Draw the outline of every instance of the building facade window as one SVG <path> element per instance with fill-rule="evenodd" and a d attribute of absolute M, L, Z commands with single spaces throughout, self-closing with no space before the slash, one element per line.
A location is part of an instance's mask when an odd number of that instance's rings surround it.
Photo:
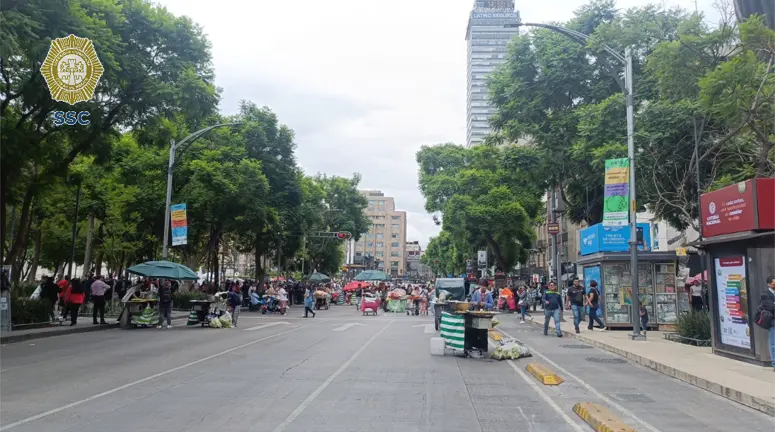
<path fill-rule="evenodd" d="M 392 242 L 391 245 L 391 247 L 395 248 L 399 247 L 399 242 Z"/>
<path fill-rule="evenodd" d="M 377 257 L 384 257 L 384 252 L 378 251 L 376 254 Z"/>
<path fill-rule="evenodd" d="M 392 233 L 391 236 L 391 238 L 395 239 L 399 238 L 399 233 Z"/>
<path fill-rule="evenodd" d="M 391 254 L 392 257 L 399 257 L 400 255 L 401 254 L 397 251 L 392 251 Z"/>
<path fill-rule="evenodd" d="M 382 233 L 377 233 L 376 236 L 377 239 L 382 239 L 384 236 L 384 234 Z"/>
<path fill-rule="evenodd" d="M 367 247 L 371 248 L 372 246 L 373 248 L 374 243 L 372 242 L 367 242 Z"/>
<path fill-rule="evenodd" d="M 400 225 L 398 224 L 392 224 L 391 227 L 393 230 L 397 230 L 400 229 Z"/>
<path fill-rule="evenodd" d="M 382 242 L 377 242 L 377 247 L 380 248 L 384 247 L 384 243 Z"/>
<path fill-rule="evenodd" d="M 385 224 L 375 224 L 375 227 L 378 229 L 383 229 L 385 228 Z"/>
<path fill-rule="evenodd" d="M 391 268 L 397 268 L 399 266 L 399 262 L 397 261 L 391 261 Z"/>
<path fill-rule="evenodd" d="M 400 220 L 400 216 L 394 216 L 396 215 L 390 217 L 392 218 L 390 219 L 395 220 Z"/>

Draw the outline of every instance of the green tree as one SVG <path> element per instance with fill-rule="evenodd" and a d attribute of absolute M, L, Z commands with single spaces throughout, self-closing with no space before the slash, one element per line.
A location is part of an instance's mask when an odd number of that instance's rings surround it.
<path fill-rule="evenodd" d="M 523 163 L 537 159 L 536 152 L 531 148 L 482 146 L 466 149 L 452 143 L 429 147 L 424 147 L 417 153 L 417 160 L 420 167 L 420 189 L 426 199 L 426 210 L 430 212 L 443 212 L 443 229 L 459 250 L 468 252 L 485 247 L 492 251 L 497 269 L 509 272 L 517 262 L 525 262 L 534 237 L 532 222 L 541 209 L 541 190 L 539 185 L 527 180 L 537 178 L 531 163 Z"/>
<path fill-rule="evenodd" d="M 0 6 L 3 29 L 0 41 L 0 74 L 2 78 L 0 112 L 3 144 L 1 158 L 0 185 L 0 225 L 3 249 L 8 247 L 5 231 L 6 207 L 9 203 L 20 208 L 20 227 L 5 258 L 5 262 L 14 262 L 22 251 L 33 200 L 56 179 L 65 178 L 71 165 L 80 155 L 94 155 L 96 164 L 104 162 L 114 141 L 120 136 L 120 130 L 151 125 L 166 117 L 193 127 L 216 111 L 219 91 L 214 87 L 209 44 L 199 27 L 187 18 L 174 16 L 165 9 L 145 1 L 34 0 L 22 2 L 3 2 Z M 40 74 L 40 68 L 53 38 L 67 36 L 74 29 L 79 29 L 79 36 L 91 39 L 105 70 L 92 101 L 77 104 L 77 110 L 90 112 L 91 125 L 84 127 L 55 128 L 49 119 L 53 111 L 71 109 L 69 105 L 53 101 Z"/>

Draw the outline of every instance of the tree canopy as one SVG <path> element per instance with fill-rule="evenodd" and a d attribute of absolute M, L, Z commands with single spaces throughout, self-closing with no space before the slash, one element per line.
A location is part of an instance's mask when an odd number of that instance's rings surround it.
<path fill-rule="evenodd" d="M 34 276 L 38 267 L 62 273 L 71 259 L 72 223 L 76 221 L 75 263 L 118 272 L 132 264 L 160 257 L 163 232 L 167 164 L 171 139 L 179 141 L 193 132 L 215 124 L 233 123 L 237 125 L 212 130 L 176 152 L 172 202 L 187 204 L 188 244 L 171 249 L 171 258 L 195 268 L 219 269 L 222 254 L 253 253 L 252 277 L 263 277 L 262 257 L 270 257 L 277 269 L 296 269 L 302 256 L 324 271 L 337 271 L 343 259 L 341 242 L 330 244 L 322 251 L 303 251 L 303 237 L 310 230 L 349 230 L 356 239 L 369 229 L 362 213 L 367 204 L 357 191 L 359 177 L 306 176 L 297 163 L 295 135 L 270 109 L 244 100 L 236 116 L 219 115 L 220 90 L 215 87 L 209 40 L 199 25 L 147 0 L 34 0 L 0 3 L 0 109 L 2 140 L 0 159 L 0 221 L 3 262 L 13 266 L 14 278 Z M 53 39 L 69 35 L 76 28 L 80 37 L 90 38 L 105 70 L 92 100 L 71 106 L 53 100 L 39 70 Z M 52 120 L 54 111 L 89 111 L 89 126 L 55 126 Z M 341 208 L 342 214 L 325 214 L 324 208 Z M 76 219 L 76 195 L 80 200 Z"/>

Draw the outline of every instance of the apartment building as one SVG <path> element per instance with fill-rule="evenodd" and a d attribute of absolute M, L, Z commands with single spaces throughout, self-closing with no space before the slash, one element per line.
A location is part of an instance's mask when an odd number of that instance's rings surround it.
<path fill-rule="evenodd" d="M 352 248 L 353 254 L 353 263 L 363 265 L 367 267 L 382 270 L 394 277 L 403 277 L 406 273 L 407 256 L 406 249 L 407 213 L 396 209 L 394 198 L 386 196 L 382 191 L 376 190 L 360 191 L 368 199 L 368 205 L 364 212 L 371 222 L 369 232 L 362 236 L 359 241 L 355 242 Z"/>

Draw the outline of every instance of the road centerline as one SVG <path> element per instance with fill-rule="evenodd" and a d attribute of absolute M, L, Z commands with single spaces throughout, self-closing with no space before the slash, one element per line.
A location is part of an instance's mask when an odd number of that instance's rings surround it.
<path fill-rule="evenodd" d="M 363 351 L 367 348 L 383 333 L 393 324 L 394 320 L 390 320 L 381 330 L 376 333 L 363 345 L 346 361 L 316 389 L 293 411 L 288 416 L 281 424 L 274 428 L 272 432 L 281 432 L 285 430 L 328 386 L 358 358 Z"/>

